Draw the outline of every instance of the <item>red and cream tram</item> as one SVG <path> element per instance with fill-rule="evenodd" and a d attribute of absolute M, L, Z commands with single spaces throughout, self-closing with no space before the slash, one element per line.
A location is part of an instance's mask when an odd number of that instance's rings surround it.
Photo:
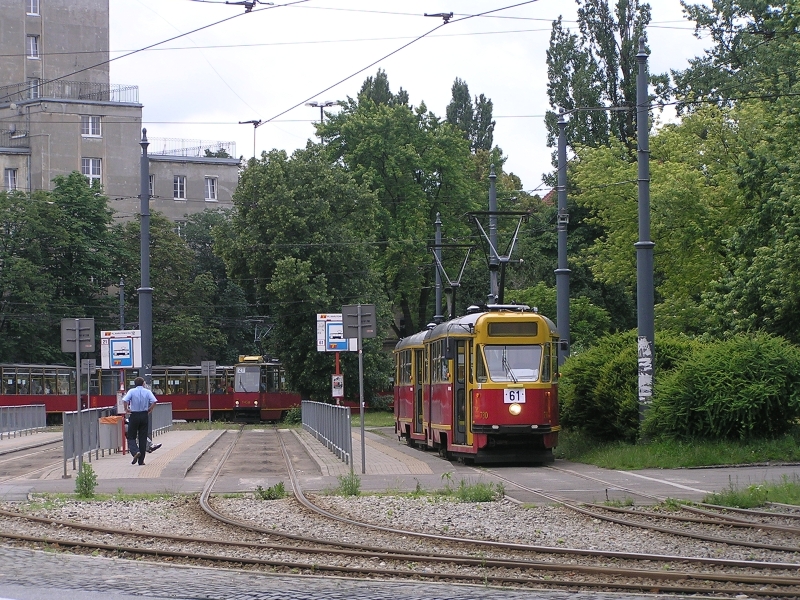
<path fill-rule="evenodd" d="M 511 305 L 491 305 L 483 308 L 472 307 L 467 314 L 401 340 L 395 348 L 395 376 L 394 401 L 396 434 L 410 445 L 436 449 L 444 457 L 481 463 L 514 462 L 538 463 L 551 462 L 559 431 L 557 365 L 558 334 L 552 321 L 525 306 Z"/>

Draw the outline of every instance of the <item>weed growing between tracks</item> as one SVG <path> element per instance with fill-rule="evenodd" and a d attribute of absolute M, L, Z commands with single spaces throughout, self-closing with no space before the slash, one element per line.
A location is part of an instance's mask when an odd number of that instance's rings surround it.
<path fill-rule="evenodd" d="M 255 496 L 263 500 L 273 500 L 285 498 L 287 494 L 284 483 L 279 481 L 278 483 L 265 489 L 260 485 L 257 486 L 255 492 Z"/>

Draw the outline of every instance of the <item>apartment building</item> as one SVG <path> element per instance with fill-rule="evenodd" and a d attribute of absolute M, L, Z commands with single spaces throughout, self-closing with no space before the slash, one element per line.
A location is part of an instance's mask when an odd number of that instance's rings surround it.
<path fill-rule="evenodd" d="M 109 0 L 0 0 L 0 170 L 3 176 L 0 190 L 51 190 L 53 177 L 78 170 L 91 181 L 99 181 L 119 218 L 132 218 L 141 211 L 139 201 L 142 113 L 138 85 L 111 84 L 109 78 Z M 209 208 L 229 206 L 238 178 L 239 161 L 235 158 L 235 145 L 216 142 L 192 142 L 183 147 L 171 140 L 166 144 L 157 144 L 151 139 L 151 188 L 155 186 L 151 207 L 180 222 L 186 215 Z"/>

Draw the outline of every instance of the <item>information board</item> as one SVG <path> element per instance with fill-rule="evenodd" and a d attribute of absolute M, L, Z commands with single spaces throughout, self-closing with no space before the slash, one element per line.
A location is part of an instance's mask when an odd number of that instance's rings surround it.
<path fill-rule="evenodd" d="M 141 330 L 119 330 L 117 331 L 101 331 L 100 341 L 101 345 L 101 368 L 106 369 L 137 369 L 142 367 L 141 348 Z"/>

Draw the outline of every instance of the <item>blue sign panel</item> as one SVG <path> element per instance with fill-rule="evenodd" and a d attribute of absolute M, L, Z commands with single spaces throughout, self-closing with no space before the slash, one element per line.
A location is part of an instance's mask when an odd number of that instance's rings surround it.
<path fill-rule="evenodd" d="M 109 339 L 110 366 L 114 368 L 134 368 L 133 355 L 133 339 Z"/>

